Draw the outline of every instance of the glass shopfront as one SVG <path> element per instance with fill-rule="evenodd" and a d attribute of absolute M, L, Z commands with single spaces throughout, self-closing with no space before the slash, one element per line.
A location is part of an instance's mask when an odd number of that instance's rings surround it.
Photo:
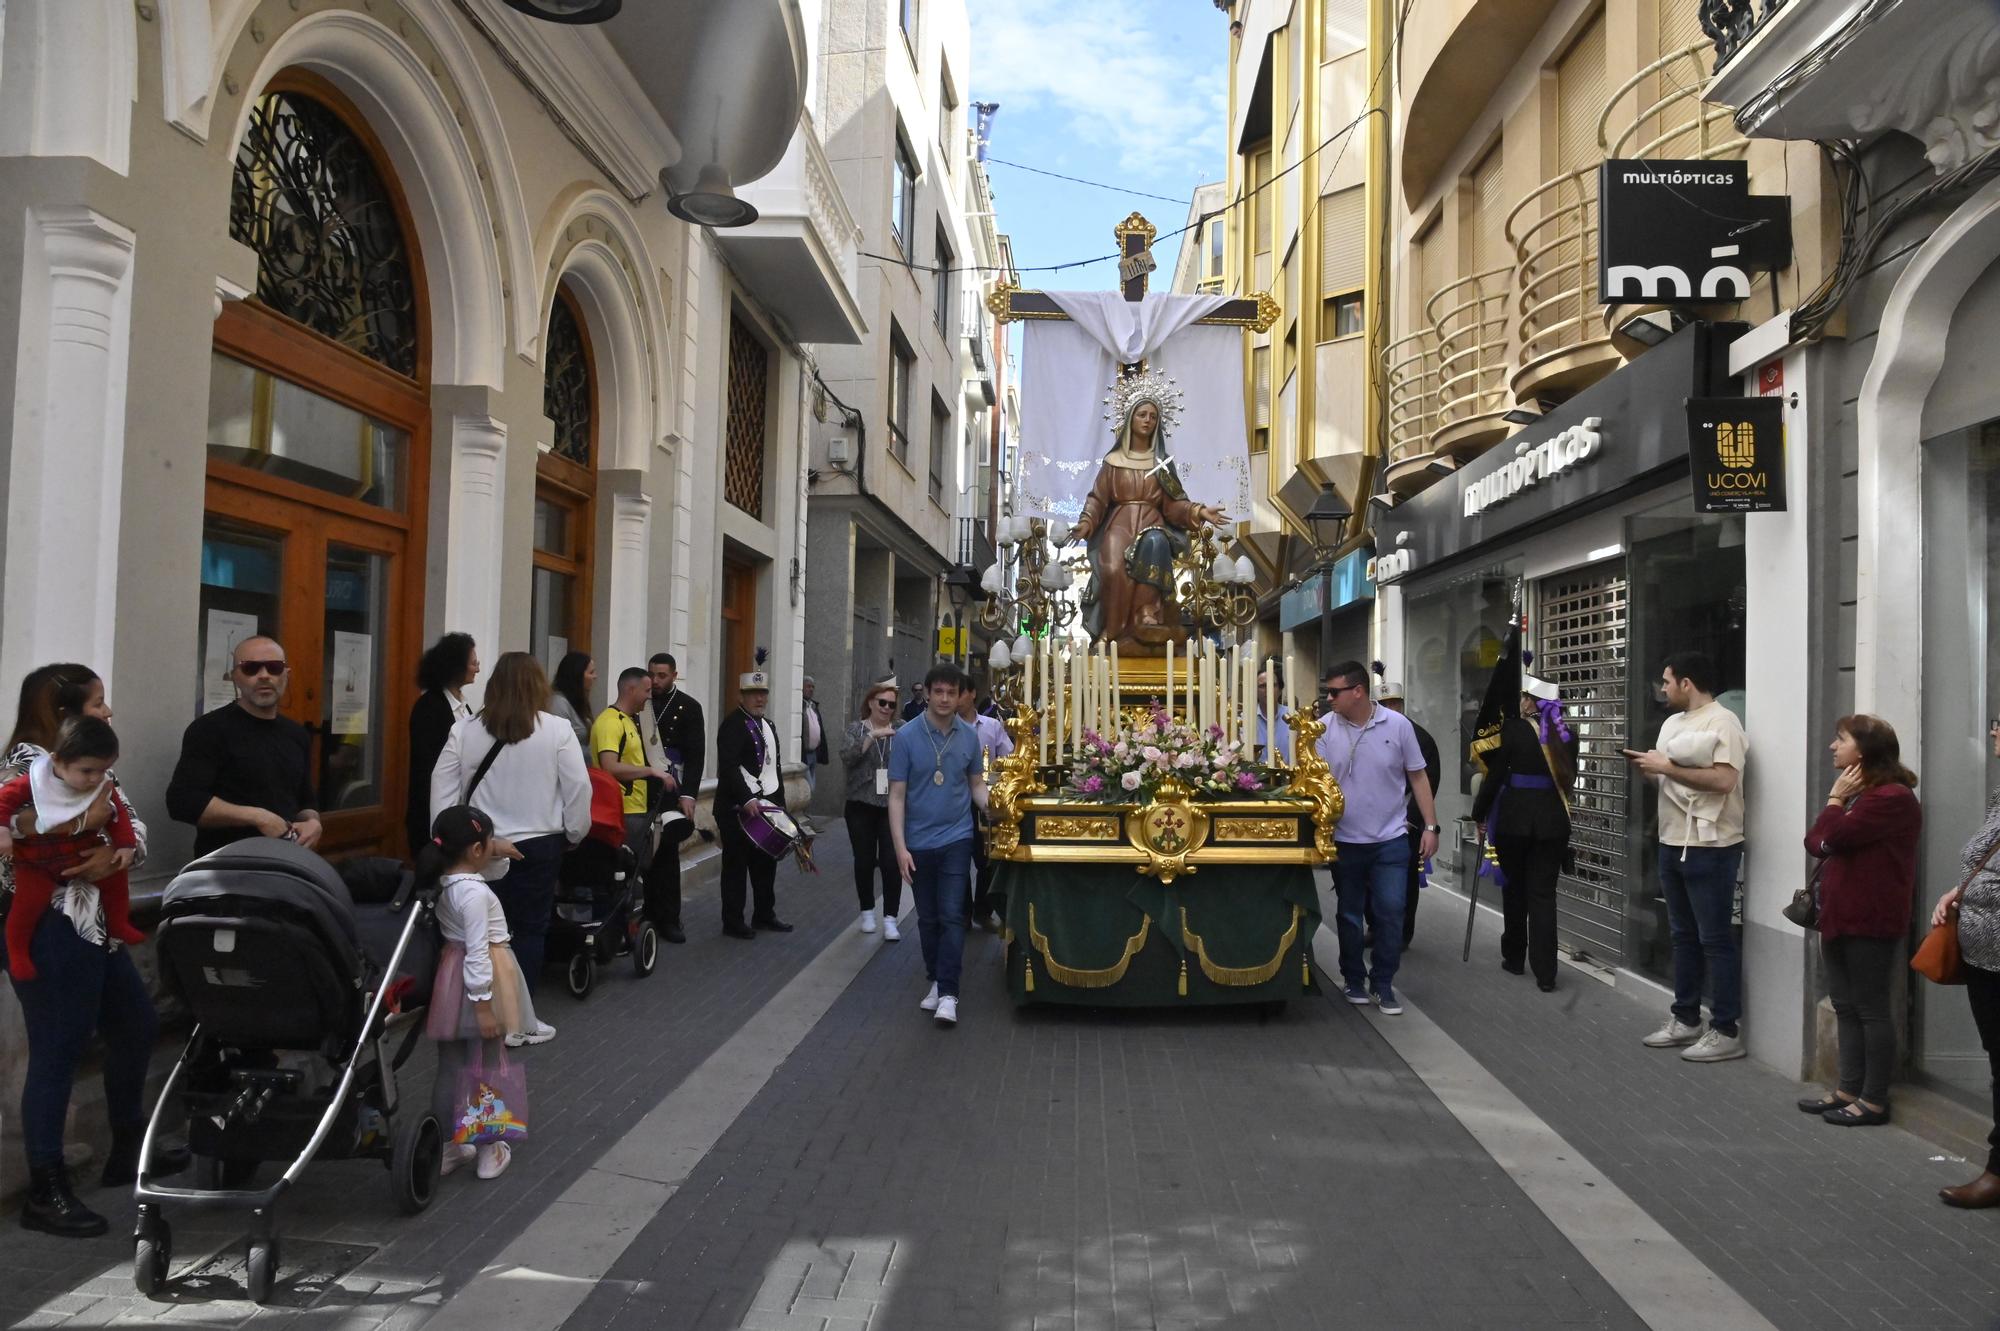
<path fill-rule="evenodd" d="M 1926 442 L 1922 453 L 1924 671 L 1920 794 L 1925 805 L 1920 885 L 1911 927 L 1918 928 L 1937 897 L 1959 880 L 1962 849 L 1982 823 L 1985 807 L 2000 780 L 1987 735 L 1989 719 L 2000 712 L 2000 419 Z M 1985 1102 L 1991 1073 L 1962 990 L 1917 983 L 1913 988 L 1914 1063 L 1926 1079 L 1975 1103 Z"/>

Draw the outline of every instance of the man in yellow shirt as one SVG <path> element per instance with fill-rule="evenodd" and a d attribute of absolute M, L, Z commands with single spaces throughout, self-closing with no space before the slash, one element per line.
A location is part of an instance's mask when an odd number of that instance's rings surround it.
<path fill-rule="evenodd" d="M 651 692 L 649 672 L 634 666 L 620 673 L 616 700 L 593 720 L 588 743 L 594 763 L 621 783 L 626 841 L 642 865 L 649 862 L 649 816 L 651 783 L 658 782 L 664 797 L 675 792 L 674 778 L 663 769 L 647 765 L 643 740 L 636 718 Z"/>

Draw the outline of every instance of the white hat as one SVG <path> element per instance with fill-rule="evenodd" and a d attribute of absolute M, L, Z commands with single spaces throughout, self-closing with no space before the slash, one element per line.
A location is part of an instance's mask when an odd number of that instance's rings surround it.
<path fill-rule="evenodd" d="M 740 677 L 740 689 L 744 691 L 759 690 L 768 692 L 770 688 L 768 676 L 764 671 L 752 671 L 743 673 Z"/>
<path fill-rule="evenodd" d="M 1522 677 L 1522 692 L 1539 699 L 1554 701 L 1560 700 L 1559 690 L 1555 684 L 1537 677 L 1524 673 Z"/>
<path fill-rule="evenodd" d="M 1402 700 L 1407 697 L 1401 681 L 1385 681 L 1375 693 L 1375 697 L 1380 700 Z"/>

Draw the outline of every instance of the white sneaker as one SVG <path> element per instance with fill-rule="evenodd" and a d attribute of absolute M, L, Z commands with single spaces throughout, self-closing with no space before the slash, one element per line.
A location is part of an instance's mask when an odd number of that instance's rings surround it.
<path fill-rule="evenodd" d="M 447 1143 L 443 1149 L 440 1167 L 440 1177 L 447 1176 L 464 1165 L 473 1161 L 476 1155 L 476 1149 L 473 1145 Z"/>
<path fill-rule="evenodd" d="M 556 1028 L 544 1022 L 538 1022 L 534 1031 L 509 1033 L 505 1038 L 505 1044 L 509 1047 L 516 1048 L 544 1044 L 555 1038 Z"/>
<path fill-rule="evenodd" d="M 958 1001 L 956 997 L 947 996 L 939 999 L 934 1020 L 939 1027 L 951 1028 L 956 1026 Z"/>
<path fill-rule="evenodd" d="M 1683 1023 L 1676 1017 L 1671 1016 L 1663 1026 L 1643 1039 L 1645 1046 L 1653 1048 L 1667 1048 L 1692 1045 L 1701 1037 L 1703 1029 L 1700 1024 L 1690 1025 Z"/>
<path fill-rule="evenodd" d="M 487 1180 L 495 1178 L 507 1168 L 511 1160 L 511 1148 L 505 1141 L 477 1147 L 478 1162 L 476 1172 L 478 1179 Z"/>
<path fill-rule="evenodd" d="M 1727 1035 L 1711 1027 L 1693 1046 L 1685 1050 L 1681 1056 L 1683 1060 L 1701 1063 L 1720 1062 L 1747 1057 L 1747 1051 L 1739 1035 L 1735 1036 Z"/>
<path fill-rule="evenodd" d="M 901 936 L 899 926 L 895 917 L 885 915 L 883 922 L 883 928 L 884 940 L 889 942 L 900 941 Z"/>
<path fill-rule="evenodd" d="M 877 927 L 876 914 L 873 909 L 861 911 L 859 928 L 861 933 L 868 934 L 874 933 Z"/>
<path fill-rule="evenodd" d="M 930 987 L 928 994 L 920 1003 L 920 1009 L 929 1012 L 934 1012 L 938 1010 L 941 1001 L 938 987 L 934 982 Z"/>

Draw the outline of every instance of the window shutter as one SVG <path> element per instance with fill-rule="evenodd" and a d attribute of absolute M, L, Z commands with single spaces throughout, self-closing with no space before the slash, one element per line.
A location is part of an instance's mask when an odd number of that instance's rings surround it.
<path fill-rule="evenodd" d="M 1607 91 L 1605 84 L 1606 43 L 1604 18 L 1601 10 L 1558 62 L 1557 73 L 1558 167 L 1563 173 L 1585 167 L 1601 159 L 1597 139 L 1597 123 L 1604 110 Z"/>
<path fill-rule="evenodd" d="M 1358 290 L 1365 285 L 1365 262 L 1366 224 L 1362 186 L 1355 186 L 1323 197 L 1320 201 L 1321 233 L 1322 297 Z"/>

